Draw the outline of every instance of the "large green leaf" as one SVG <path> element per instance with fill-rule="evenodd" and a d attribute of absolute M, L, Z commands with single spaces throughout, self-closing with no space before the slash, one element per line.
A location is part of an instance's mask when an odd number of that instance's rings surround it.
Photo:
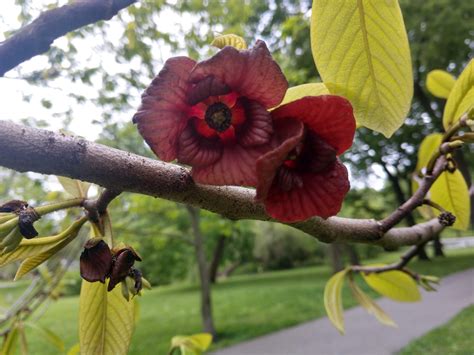
<path fill-rule="evenodd" d="M 337 328 L 341 334 L 344 334 L 344 321 L 343 317 L 342 296 L 342 288 L 345 276 L 350 269 L 344 269 L 331 277 L 326 284 L 324 292 L 324 305 L 329 319 L 333 324 Z"/>
<path fill-rule="evenodd" d="M 442 142 L 443 136 L 441 133 L 434 133 L 425 137 L 422 142 L 418 151 L 418 159 L 416 167 L 416 172 L 421 172 L 423 168 L 427 167 L 428 163 L 435 152 L 437 152 Z"/>
<path fill-rule="evenodd" d="M 429 198 L 434 202 L 442 206 L 446 210 L 452 213 L 456 216 L 456 221 L 452 228 L 460 230 L 468 230 L 470 219 L 470 207 L 469 189 L 463 176 L 459 170 L 457 170 L 452 173 L 447 171 L 443 172 L 434 183 L 429 192 Z"/>
<path fill-rule="evenodd" d="M 372 273 L 366 274 L 362 271 L 361 274 L 368 285 L 373 289 L 382 295 L 397 301 L 408 302 L 415 302 L 421 300 L 421 295 L 415 282 L 412 277 L 411 277 L 404 272 L 396 270 L 389 271 L 378 273 Z M 369 267 L 378 267 L 384 265 L 366 265 Z"/>
<path fill-rule="evenodd" d="M 356 118 L 358 123 L 373 130 L 380 132 L 389 137 L 402 125 L 409 110 L 413 92 L 413 81 L 410 51 L 403 19 L 398 2 L 394 0 L 377 1 L 367 0 L 313 0 L 311 24 L 311 43 L 313 55 L 317 68 L 325 84 L 331 93 L 343 96 L 350 100 L 354 108 Z"/>
<path fill-rule="evenodd" d="M 443 70 L 434 70 L 429 72 L 427 76 L 426 82 L 426 86 L 428 90 L 432 95 L 437 97 L 447 99 L 456 81 L 455 77 L 449 73 Z"/>
<path fill-rule="evenodd" d="M 443 121 L 444 128 L 447 129 L 456 122 L 457 122 L 464 113 L 474 107 L 474 59 L 472 59 L 463 71 L 454 85 L 450 93 L 444 110 Z"/>
<path fill-rule="evenodd" d="M 57 176 L 57 178 L 60 183 L 63 187 L 65 191 L 69 193 L 72 197 L 77 198 L 87 198 L 87 194 L 89 189 L 91 185 L 90 183 L 77 180 L 71 179 L 67 177 L 59 176 Z"/>
<path fill-rule="evenodd" d="M 364 309 L 366 309 L 368 313 L 373 315 L 383 324 L 388 326 L 397 327 L 397 326 L 390 316 L 387 315 L 380 306 L 379 306 L 365 293 L 358 286 L 353 279 L 349 279 L 349 286 L 354 297 Z"/>
<path fill-rule="evenodd" d="M 119 287 L 115 287 L 111 292 L 107 292 L 107 284 L 103 284 L 99 282 L 91 283 L 83 280 L 81 290 L 80 298 L 79 329 L 80 349 L 82 355 L 99 355 L 112 354 L 116 355 L 127 354 L 135 324 L 134 320 L 135 314 L 134 308 L 135 300 L 128 302 L 123 298 Z"/>
<path fill-rule="evenodd" d="M 302 98 L 306 96 L 316 96 L 329 94 L 327 87 L 322 83 L 307 83 L 309 84 L 304 84 L 289 88 L 286 93 L 284 98 L 280 106 L 285 104 Z"/>

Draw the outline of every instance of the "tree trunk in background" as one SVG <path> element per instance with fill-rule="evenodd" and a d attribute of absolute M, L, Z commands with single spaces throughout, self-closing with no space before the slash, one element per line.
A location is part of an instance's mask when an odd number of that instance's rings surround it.
<path fill-rule="evenodd" d="M 341 244 L 336 242 L 330 244 L 328 250 L 328 254 L 333 271 L 333 273 L 340 271 L 344 268 L 343 257 L 342 259 L 343 253 L 343 249 Z"/>
<path fill-rule="evenodd" d="M 211 262 L 209 270 L 209 274 L 210 282 L 215 285 L 217 278 L 217 274 L 219 265 L 222 259 L 224 251 L 227 238 L 226 237 L 221 235 L 218 239 L 217 244 L 214 250 L 213 257 L 212 261 Z"/>
<path fill-rule="evenodd" d="M 440 238 L 440 237 L 439 233 L 433 240 L 433 245 L 434 255 L 438 257 L 444 257 L 443 245 Z"/>
<path fill-rule="evenodd" d="M 219 276 L 225 277 L 229 277 L 239 266 L 243 264 L 241 260 L 235 262 L 219 273 Z"/>
<path fill-rule="evenodd" d="M 212 313 L 211 290 L 211 286 L 207 264 L 203 242 L 203 237 L 200 228 L 200 216 L 199 214 L 200 210 L 190 206 L 186 206 L 190 217 L 194 239 L 195 251 L 199 270 L 201 297 L 201 311 L 203 327 L 204 331 L 211 334 L 215 340 L 216 332 L 214 326 Z"/>
<path fill-rule="evenodd" d="M 346 254 L 349 258 L 350 263 L 353 265 L 360 265 L 360 259 L 357 251 L 355 247 L 352 245 L 345 243 L 344 244 L 344 250 Z"/>
<path fill-rule="evenodd" d="M 393 189 L 399 205 L 402 205 L 407 199 L 401 187 L 399 179 L 397 175 L 392 174 L 386 165 L 382 162 L 381 164 L 388 177 Z M 426 252 L 425 247 L 419 249 L 417 256 L 421 260 L 430 260 Z M 406 215 L 405 219 L 408 225 L 412 226 L 416 224 L 413 214 L 411 212 Z"/>

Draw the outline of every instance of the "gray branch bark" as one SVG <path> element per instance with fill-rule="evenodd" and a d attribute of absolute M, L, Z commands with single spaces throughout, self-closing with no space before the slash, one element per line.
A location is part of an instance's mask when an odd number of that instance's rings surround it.
<path fill-rule="evenodd" d="M 194 184 L 188 170 L 177 165 L 154 160 L 87 141 L 81 138 L 73 137 L 45 130 L 28 127 L 0 120 L 0 165 L 21 172 L 30 171 L 45 174 L 61 175 L 94 183 L 112 190 L 127 191 L 162 198 L 215 212 L 233 220 L 244 219 L 264 220 L 268 221 L 272 220 L 265 212 L 264 207 L 254 201 L 255 192 L 251 189 L 239 187 L 222 187 Z M 430 239 L 443 228 L 436 219 L 410 227 L 400 228 L 392 228 L 383 234 L 379 222 L 369 219 L 354 219 L 333 217 L 326 220 L 316 217 L 296 223 L 290 225 L 311 235 L 323 242 L 343 241 L 357 243 L 368 243 L 391 249 L 404 245 L 415 245 Z M 396 213 L 400 219 L 403 218 L 403 208 Z M 396 219 L 388 217 L 390 226 Z"/>
<path fill-rule="evenodd" d="M 122 9 L 127 7 L 137 1 L 135 0 L 80 0 L 64 6 L 43 12 L 40 16 L 31 23 L 22 28 L 9 38 L 0 44 L 0 77 L 21 63 L 35 56 L 48 51 L 53 41 L 69 32 L 90 24 L 103 20 L 107 20 L 113 17 Z"/>

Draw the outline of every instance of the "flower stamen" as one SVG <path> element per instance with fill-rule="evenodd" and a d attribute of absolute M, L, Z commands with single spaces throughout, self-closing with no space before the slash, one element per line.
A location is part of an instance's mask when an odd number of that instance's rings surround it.
<path fill-rule="evenodd" d="M 223 132 L 227 130 L 231 126 L 232 122 L 232 113 L 228 106 L 221 102 L 216 102 L 208 107 L 205 114 L 205 120 L 209 127 L 219 132 Z"/>

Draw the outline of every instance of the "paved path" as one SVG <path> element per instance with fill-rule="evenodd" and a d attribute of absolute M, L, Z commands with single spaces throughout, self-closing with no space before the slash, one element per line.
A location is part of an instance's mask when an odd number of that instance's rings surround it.
<path fill-rule="evenodd" d="M 474 303 L 474 268 L 444 278 L 437 292 L 423 292 L 423 301 L 418 303 L 401 303 L 393 302 L 387 299 L 381 299 L 378 303 L 394 320 L 398 324 L 399 328 L 386 327 L 378 323 L 373 316 L 369 315 L 360 307 L 356 307 L 345 312 L 346 335 L 342 336 L 332 326 L 327 318 L 323 318 L 280 331 L 218 351 L 215 355 L 354 355 L 378 355 L 393 354 L 414 339 L 419 337 L 432 329 L 445 323 L 465 307 Z"/>

